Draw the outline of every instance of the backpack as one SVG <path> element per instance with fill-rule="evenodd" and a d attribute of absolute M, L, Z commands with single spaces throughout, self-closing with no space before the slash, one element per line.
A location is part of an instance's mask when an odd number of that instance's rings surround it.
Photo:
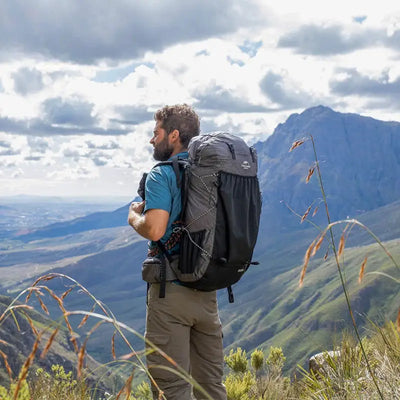
<path fill-rule="evenodd" d="M 188 146 L 188 160 L 174 159 L 169 161 L 161 162 L 156 165 L 171 165 L 176 173 L 177 185 L 181 188 L 182 207 L 181 220 L 183 225 L 174 231 L 181 234 L 178 263 L 173 261 L 161 243 L 157 242 L 166 259 L 162 262 L 160 274 L 160 298 L 165 294 L 166 262 L 170 266 L 173 272 L 182 285 L 202 291 L 211 291 L 228 287 L 229 301 L 233 302 L 232 285 L 238 281 L 251 264 L 259 264 L 251 261 L 258 234 L 262 202 L 257 175 L 257 155 L 255 149 L 249 146 L 240 138 L 228 133 L 217 132 L 193 137 Z"/>

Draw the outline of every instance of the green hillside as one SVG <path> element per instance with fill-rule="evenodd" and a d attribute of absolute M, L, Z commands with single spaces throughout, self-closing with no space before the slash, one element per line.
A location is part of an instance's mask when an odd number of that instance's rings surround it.
<path fill-rule="evenodd" d="M 230 312 L 230 320 L 225 326 L 225 333 L 235 339 L 229 344 L 229 348 L 241 347 L 250 350 L 258 347 L 267 350 L 271 346 L 281 346 L 288 360 L 288 365 L 294 366 L 298 363 L 304 363 L 308 357 L 314 353 L 332 348 L 333 343 L 339 340 L 344 329 L 351 330 L 351 324 L 335 261 L 332 255 L 325 261 L 320 258 L 311 261 L 306 275 L 303 287 L 299 288 L 300 267 L 280 274 L 272 279 L 264 290 L 257 288 L 256 293 L 258 300 L 243 304 Z M 342 258 L 353 310 L 357 323 L 364 327 L 362 333 L 367 334 L 368 319 L 379 324 L 389 320 L 395 320 L 400 303 L 400 284 L 383 276 L 372 274 L 371 272 L 384 272 L 399 279 L 400 273 L 377 244 L 346 249 Z M 392 255 L 398 260 L 400 259 L 400 240 L 396 239 L 385 243 Z M 365 256 L 368 256 L 366 275 L 360 285 L 358 281 L 359 270 Z M 277 288 L 268 294 L 268 287 Z"/>

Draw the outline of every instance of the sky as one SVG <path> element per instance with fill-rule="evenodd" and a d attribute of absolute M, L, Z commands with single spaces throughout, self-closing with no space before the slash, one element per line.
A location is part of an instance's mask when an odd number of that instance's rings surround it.
<path fill-rule="evenodd" d="M 322 104 L 337 111 L 356 113 L 384 120 L 400 121 L 400 3 L 394 0 L 364 1 L 354 0 L 320 1 L 206 0 L 0 0 L 0 197 L 24 194 L 50 196 L 114 196 L 133 198 L 142 173 L 150 169 L 153 162 L 150 141 L 154 125 L 153 113 L 166 104 L 186 103 L 192 105 L 201 118 L 201 132 L 224 130 L 241 135 L 249 144 L 265 139 L 292 114 Z"/>

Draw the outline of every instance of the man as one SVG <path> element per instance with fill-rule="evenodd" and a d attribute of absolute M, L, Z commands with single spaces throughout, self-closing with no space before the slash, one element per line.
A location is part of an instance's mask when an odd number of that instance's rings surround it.
<path fill-rule="evenodd" d="M 149 287 L 145 336 L 188 372 L 214 400 L 226 400 L 226 391 L 222 383 L 223 365 L 222 331 L 217 308 L 216 292 L 203 292 L 185 287 L 174 278 L 166 284 L 166 293 L 164 298 L 160 297 L 160 284 L 152 283 Z M 163 257 L 162 251 L 157 243 L 160 239 L 165 248 L 171 256 L 179 253 L 179 239 L 173 229 L 179 225 L 181 209 L 181 193 L 177 186 L 175 173 L 171 165 L 162 165 L 152 169 L 146 180 L 145 191 L 145 201 L 132 203 L 129 211 L 128 222 L 140 235 L 150 240 L 149 247 L 149 257 Z M 184 104 L 182 105 L 166 106 L 155 113 L 155 122 L 154 135 L 150 141 L 154 149 L 154 158 L 158 161 L 170 160 L 175 157 L 188 158 L 187 147 L 191 138 L 199 134 L 199 118 L 192 108 Z M 156 366 L 162 365 L 172 368 L 171 364 L 156 352 L 147 356 L 148 367 L 155 381 L 168 400 L 190 400 L 192 389 L 190 384 L 176 374 Z M 205 399 L 205 395 L 194 387 L 193 393 L 196 399 Z M 158 398 L 159 394 L 156 387 L 152 387 L 154 400 Z"/>

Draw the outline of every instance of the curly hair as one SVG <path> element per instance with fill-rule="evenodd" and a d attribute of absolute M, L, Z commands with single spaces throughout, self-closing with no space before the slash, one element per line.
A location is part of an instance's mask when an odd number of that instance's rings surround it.
<path fill-rule="evenodd" d="M 193 109 L 193 108 L 186 104 L 179 104 L 171 106 L 165 106 L 154 113 L 154 119 L 161 122 L 162 128 L 169 134 L 176 129 L 179 131 L 181 144 L 186 148 L 188 145 L 191 138 L 198 135 L 200 132 L 200 123 L 198 115 Z"/>

